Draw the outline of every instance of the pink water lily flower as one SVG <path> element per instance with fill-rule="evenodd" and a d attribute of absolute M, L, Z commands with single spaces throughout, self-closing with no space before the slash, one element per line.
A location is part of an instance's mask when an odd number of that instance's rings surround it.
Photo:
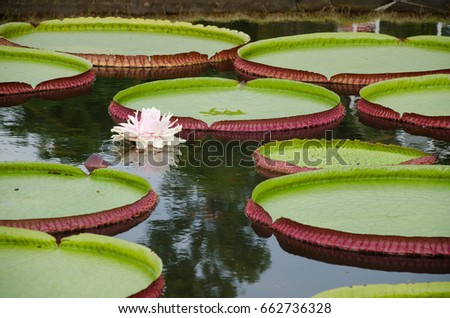
<path fill-rule="evenodd" d="M 112 136 L 113 141 L 130 141 L 135 142 L 138 149 L 148 149 L 148 147 L 152 147 L 161 149 L 165 146 L 174 146 L 186 141 L 174 135 L 182 130 L 182 125 L 176 125 L 177 120 L 170 122 L 172 115 L 171 113 L 165 114 L 161 117 L 161 111 L 153 107 L 151 108 L 143 108 L 142 111 L 136 111 L 135 116 L 129 115 L 127 123 L 120 123 L 119 126 L 115 126 L 110 130 L 118 134 Z"/>

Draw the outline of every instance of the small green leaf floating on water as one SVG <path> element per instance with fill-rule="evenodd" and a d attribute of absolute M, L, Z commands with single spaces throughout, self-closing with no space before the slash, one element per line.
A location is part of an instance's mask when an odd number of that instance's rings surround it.
<path fill-rule="evenodd" d="M 211 115 L 215 116 L 216 115 L 228 115 L 232 116 L 237 115 L 243 115 L 247 113 L 245 112 L 244 112 L 239 109 L 235 110 L 237 111 L 226 110 L 222 111 L 215 109 L 217 108 L 212 108 L 208 111 L 203 111 L 199 112 L 200 114 Z"/>

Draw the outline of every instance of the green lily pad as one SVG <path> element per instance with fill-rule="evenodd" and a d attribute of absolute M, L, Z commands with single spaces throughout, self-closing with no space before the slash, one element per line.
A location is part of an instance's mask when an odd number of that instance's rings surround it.
<path fill-rule="evenodd" d="M 86 60 L 70 55 L 43 50 L 30 49 L 4 46 L 0 45 L 0 95 L 5 95 L 53 90 L 70 88 L 92 84 L 95 77 L 92 69 L 92 65 Z"/>
<path fill-rule="evenodd" d="M 39 230 L 51 233 L 57 233 L 87 229 L 114 224 L 134 218 L 146 213 L 156 205 L 157 197 L 150 185 L 145 179 L 126 173 L 109 169 L 98 169 L 87 175 L 78 168 L 60 164 L 40 163 L 0 163 L 0 204 L 2 208 L 0 212 L 0 225 L 26 228 Z"/>
<path fill-rule="evenodd" d="M 276 141 L 268 143 L 255 150 L 253 155 L 257 170 L 264 175 L 272 176 L 319 169 L 328 168 L 333 168 L 345 166 L 367 166 L 386 165 L 409 164 L 428 164 L 436 162 L 437 158 L 415 149 L 392 145 L 387 145 L 378 143 L 374 144 L 357 140 L 344 140 L 334 139 L 329 141 L 325 140 L 309 139 L 292 139 L 283 141 Z"/>
<path fill-rule="evenodd" d="M 440 255 L 450 256 L 450 168 L 446 166 L 404 166 L 369 167 L 361 168 L 350 167 L 335 169 L 325 169 L 289 175 L 264 181 L 256 187 L 246 208 L 247 215 L 254 221 L 262 223 L 285 235 L 299 240 L 326 247 L 369 253 L 377 253 L 397 255 L 426 255 L 432 257 Z"/>
<path fill-rule="evenodd" d="M 450 297 L 450 282 L 427 282 L 425 283 L 391 284 L 375 284 L 344 287 L 333 289 L 319 293 L 313 296 L 315 298 L 446 298 Z"/>
<path fill-rule="evenodd" d="M 194 25 L 190 23 L 143 19 L 129 19 L 109 17 L 107 18 L 74 18 L 59 20 L 42 21 L 36 28 L 27 23 L 7 23 L 0 27 L 0 35 L 15 44 L 30 47 L 47 49 L 76 54 L 89 59 L 94 65 L 103 66 L 144 67 L 180 66 L 184 65 L 204 63 L 210 60 L 219 61 L 228 60 L 235 56 L 236 49 L 249 41 L 249 36 L 241 32 L 213 26 Z"/>
<path fill-rule="evenodd" d="M 450 72 L 448 61 L 450 60 L 450 38 L 434 36 L 419 36 L 409 38 L 403 41 L 388 35 L 368 33 L 315 33 L 276 38 L 254 42 L 242 47 L 238 52 L 239 58 L 234 62 L 238 73 L 261 77 L 276 77 L 315 82 L 341 84 L 364 85 L 393 77 L 417 75 L 428 73 Z"/>
<path fill-rule="evenodd" d="M 58 244 L 54 237 L 42 232 L 24 229 L 0 227 L 0 279 L 1 283 L 0 297 L 16 298 L 23 297 L 53 298 L 60 297 L 68 298 L 75 297 L 85 298 L 92 297 L 130 297 L 143 291 L 153 290 L 154 296 L 162 293 L 162 287 L 159 282 L 162 278 L 162 263 L 159 257 L 149 249 L 143 246 L 114 238 L 91 234 L 82 234 L 65 238 Z"/>
<path fill-rule="evenodd" d="M 150 107 L 154 107 L 160 109 L 162 113 L 172 112 L 184 129 L 218 131 L 271 131 L 306 128 L 319 126 L 342 119 L 345 110 L 340 103 L 339 95 L 321 87 L 309 84 L 291 81 L 275 79 L 261 79 L 244 83 L 240 83 L 233 80 L 217 78 L 188 78 L 173 80 L 157 81 L 134 86 L 124 90 L 115 95 L 109 107 L 110 114 L 118 121 L 126 121 L 135 111 Z"/>
<path fill-rule="evenodd" d="M 450 129 L 450 105 L 448 101 L 450 100 L 450 75 L 442 74 L 407 78 L 400 78 L 373 84 L 362 89 L 360 93 L 362 99 L 358 101 L 357 106 L 359 111 L 367 115 L 401 122 L 427 128 L 433 128 Z"/>

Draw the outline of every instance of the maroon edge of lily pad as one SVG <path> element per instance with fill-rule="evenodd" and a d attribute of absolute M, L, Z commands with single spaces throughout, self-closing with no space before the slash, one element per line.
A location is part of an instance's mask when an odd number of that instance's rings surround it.
<path fill-rule="evenodd" d="M 366 100 L 361 98 L 357 101 L 356 106 L 359 112 L 363 113 L 367 115 L 379 118 L 386 119 L 408 124 L 415 125 L 422 127 L 438 129 L 450 129 L 450 116 L 429 116 L 412 113 L 405 113 L 400 116 L 400 114 L 389 108 Z"/>
<path fill-rule="evenodd" d="M 163 275 L 162 274 L 146 288 L 128 297 L 129 298 L 157 298 L 161 297 L 165 283 Z"/>
<path fill-rule="evenodd" d="M 345 113 L 345 107 L 340 103 L 332 109 L 312 114 L 302 115 L 289 117 L 270 119 L 240 120 L 221 121 L 216 122 L 209 126 L 204 122 L 200 120 L 188 117 L 179 117 L 173 116 L 174 120 L 178 120 L 178 124 L 182 125 L 183 129 L 190 130 L 200 130 L 216 132 L 263 132 L 289 130 L 313 128 L 331 123 L 342 119 Z M 124 122 L 128 120 L 128 116 L 134 115 L 135 111 L 124 107 L 115 101 L 111 101 L 109 108 L 109 112 L 115 121 L 120 122 Z"/>
<path fill-rule="evenodd" d="M 300 166 L 296 165 L 280 160 L 275 160 L 264 156 L 256 150 L 253 153 L 253 159 L 255 163 L 255 168 L 258 173 L 265 177 L 270 178 L 276 177 L 284 175 L 321 169 L 323 168 L 313 168 L 305 166 Z M 402 162 L 398 163 L 398 165 L 424 165 L 437 163 L 436 162 L 438 158 L 433 155 L 430 155 L 412 159 Z"/>
<path fill-rule="evenodd" d="M 349 233 L 328 229 L 324 229 L 312 226 L 305 225 L 285 218 L 281 218 L 273 222 L 269 214 L 259 205 L 250 199 L 246 206 L 246 215 L 254 222 L 258 222 L 270 227 L 274 233 L 278 233 L 305 243 L 316 245 L 328 248 L 367 254 L 398 255 L 397 256 L 446 258 L 450 258 L 450 238 L 440 237 L 406 237 L 390 235 L 388 236 L 380 235 L 358 234 Z"/>
<path fill-rule="evenodd" d="M 90 61 L 94 66 L 119 67 L 133 68 L 135 67 L 139 68 L 144 67 L 149 68 L 186 66 L 188 65 L 192 65 L 209 63 L 208 56 L 197 52 L 189 52 L 187 53 L 182 53 L 170 55 L 155 55 L 151 56 L 141 55 L 121 55 L 99 54 L 71 53 L 70 54 L 76 55 Z"/>
<path fill-rule="evenodd" d="M 357 267 L 377 270 L 401 272 L 425 273 L 440 274 L 450 273 L 450 258 L 434 258 L 414 257 L 370 255 L 327 248 L 299 241 L 289 237 L 275 233 L 275 236 L 281 248 L 291 254 L 332 264 Z"/>
<path fill-rule="evenodd" d="M 92 69 L 75 76 L 53 79 L 39 83 L 34 89 L 31 85 L 24 83 L 14 82 L 10 82 L 0 83 L 0 96 L 33 93 L 49 92 L 55 90 L 69 90 L 73 88 L 91 85 L 95 79 L 95 74 Z"/>
<path fill-rule="evenodd" d="M 334 75 L 329 79 L 325 76 L 319 73 L 316 73 L 303 70 L 292 69 L 272 66 L 250 61 L 237 57 L 234 63 L 237 74 L 245 78 L 259 78 L 264 77 L 285 79 L 308 82 L 312 83 L 330 85 L 334 88 L 338 89 L 343 85 L 354 85 L 363 86 L 384 80 L 402 77 L 408 77 L 435 74 L 450 74 L 450 69 L 412 72 L 383 73 L 375 74 L 365 74 L 343 73 Z M 344 88 L 349 91 L 349 86 Z"/>
<path fill-rule="evenodd" d="M 3 95 L 0 94 L 0 107 L 11 106 L 21 104 L 25 102 L 32 97 L 36 97 L 47 100 L 62 100 L 74 97 L 88 95 L 92 90 L 92 85 L 84 85 L 86 86 L 73 87 L 61 90 L 54 90 L 35 92 L 28 92 L 15 94 Z"/>
<path fill-rule="evenodd" d="M 402 72 L 388 73 L 366 74 L 344 73 L 337 74 L 332 76 L 329 81 L 330 83 L 335 84 L 360 85 L 364 86 L 372 84 L 377 82 L 386 80 L 391 79 L 405 77 L 411 77 L 427 75 L 438 74 L 450 74 L 450 69 L 444 69 L 440 70 L 421 71 L 411 72 Z"/>
<path fill-rule="evenodd" d="M 235 69 L 238 74 L 245 77 L 249 76 L 251 78 L 258 78 L 262 77 L 286 79 L 300 81 L 315 83 L 327 83 L 328 81 L 327 77 L 321 74 L 312 72 L 292 69 L 277 67 L 272 66 L 250 61 L 237 57 L 234 63 Z"/>
<path fill-rule="evenodd" d="M 121 78 L 127 78 L 143 80 L 151 79 L 155 80 L 160 79 L 172 79 L 186 77 L 195 77 L 206 71 L 210 67 L 205 64 L 198 64 L 196 65 L 191 65 L 174 67 L 160 68 L 147 68 L 143 67 L 125 68 L 120 68 L 100 66 L 94 66 L 94 71 L 97 76 L 120 79 Z"/>
<path fill-rule="evenodd" d="M 435 139 L 447 141 L 450 141 L 450 129 L 439 129 L 423 127 L 416 125 L 408 124 L 376 117 L 371 116 L 361 112 L 359 112 L 358 115 L 360 122 L 365 125 L 376 129 L 385 130 L 394 130 L 400 127 L 404 129 L 407 132 L 413 135 L 426 136 Z"/>
<path fill-rule="evenodd" d="M 83 230 L 95 229 L 101 227 L 115 224 L 137 218 L 142 214 L 148 213 L 148 211 L 153 209 L 156 205 L 158 200 L 157 194 L 151 189 L 145 196 L 133 203 L 108 210 L 101 211 L 89 214 L 64 217 L 35 219 L 13 220 L 0 220 L 0 225 L 3 226 L 24 228 L 46 232 L 52 234 L 67 232 L 71 232 Z"/>

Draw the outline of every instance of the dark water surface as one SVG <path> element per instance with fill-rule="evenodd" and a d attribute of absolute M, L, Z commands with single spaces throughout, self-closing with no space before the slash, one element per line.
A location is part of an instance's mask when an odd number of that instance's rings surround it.
<path fill-rule="evenodd" d="M 163 259 L 166 284 L 164 297 L 307 297 L 326 289 L 357 284 L 450 281 L 448 262 L 421 260 L 408 261 L 333 252 L 325 249 L 315 249 L 308 246 L 293 246 L 288 242 L 279 242 L 277 238 L 253 228 L 243 211 L 254 187 L 264 179 L 255 172 L 251 162 L 251 152 L 259 143 L 255 141 L 242 144 L 236 141 L 228 142 L 207 138 L 199 142 L 193 142 L 181 147 L 179 166 L 168 169 L 146 167 L 134 164 L 125 166 L 119 163 L 111 168 L 138 174 L 148 179 L 161 199 L 156 208 L 147 220 L 117 237 L 148 246 Z M 33 98 L 20 105 L 0 108 L 0 161 L 40 161 L 59 162 L 82 167 L 84 161 L 93 153 L 108 155 L 110 130 L 114 124 L 108 113 L 107 107 L 114 94 L 123 89 L 152 79 L 140 79 L 98 77 L 90 94 L 56 101 Z M 354 106 L 355 97 L 341 96 L 347 111 L 346 119 L 333 132 L 333 137 L 375 141 L 412 147 L 437 155 L 441 164 L 450 164 L 450 143 L 422 136 L 412 135 L 402 130 L 380 130 L 366 126 L 359 121 Z M 334 22 L 295 22 L 258 24 L 241 21 L 216 25 L 240 30 L 249 34 L 255 40 L 272 37 L 321 31 L 336 31 L 338 27 Z M 401 37 L 424 34 L 436 34 L 436 23 L 408 23 L 400 24 L 380 22 L 381 32 Z M 234 73 L 208 70 L 201 75 L 237 78 Z M 450 35 L 445 25 L 442 35 Z"/>

